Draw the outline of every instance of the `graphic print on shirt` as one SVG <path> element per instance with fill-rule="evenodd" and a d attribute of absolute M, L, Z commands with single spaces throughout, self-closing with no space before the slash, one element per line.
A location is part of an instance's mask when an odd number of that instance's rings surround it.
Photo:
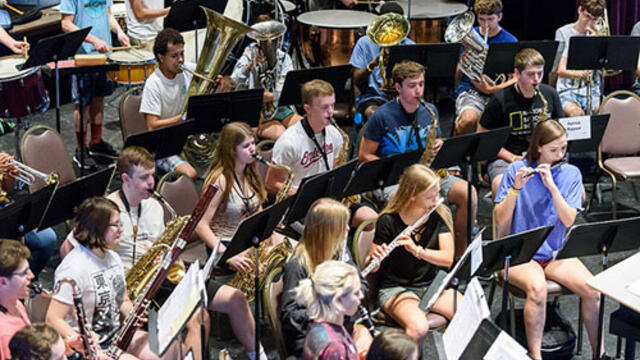
<path fill-rule="evenodd" d="M 92 329 L 98 336 L 98 342 L 102 344 L 109 341 L 115 335 L 119 328 L 119 313 L 118 304 L 121 304 L 124 296 L 125 287 L 124 280 L 115 270 L 117 268 L 111 268 L 104 271 L 92 273 L 90 276 L 95 292 L 95 306 L 92 324 Z"/>
<path fill-rule="evenodd" d="M 381 154 L 387 155 L 392 154 L 398 154 L 418 149 L 418 145 L 416 141 L 415 131 L 412 125 L 405 125 L 397 128 L 392 132 L 388 132 L 382 139 L 379 145 Z M 423 148 L 425 140 L 428 134 L 429 127 L 419 129 L 421 144 L 420 148 Z"/>
<path fill-rule="evenodd" d="M 84 6 L 86 10 L 87 15 L 92 18 L 96 18 L 100 17 L 105 16 L 106 10 L 106 6 L 107 2 L 104 0 L 85 0 Z"/>
<path fill-rule="evenodd" d="M 323 156 L 318 149 L 314 147 L 312 151 L 306 151 L 304 152 L 300 163 L 302 167 L 307 168 L 314 163 L 318 161 L 324 161 Z M 322 145 L 323 152 L 328 156 L 334 152 L 334 147 L 332 143 L 326 144 L 326 143 Z"/>

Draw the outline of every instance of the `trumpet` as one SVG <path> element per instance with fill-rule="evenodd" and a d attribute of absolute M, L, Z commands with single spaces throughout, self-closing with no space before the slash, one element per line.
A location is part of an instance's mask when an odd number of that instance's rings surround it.
<path fill-rule="evenodd" d="M 52 172 L 48 174 L 46 174 L 15 160 L 11 160 L 11 164 L 14 169 L 6 173 L 15 179 L 24 183 L 28 185 L 34 185 L 37 180 L 39 179 L 43 181 L 48 185 L 59 182 L 59 176 L 56 172 Z"/>

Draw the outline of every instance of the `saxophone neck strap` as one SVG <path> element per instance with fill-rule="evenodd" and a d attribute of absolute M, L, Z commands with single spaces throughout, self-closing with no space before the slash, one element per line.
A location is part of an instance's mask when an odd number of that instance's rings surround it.
<path fill-rule="evenodd" d="M 324 147 L 319 144 L 316 138 L 316 135 L 310 125 L 306 116 L 301 120 L 302 126 L 306 134 L 312 141 L 314 145 L 323 158 L 325 166 L 327 171 L 331 170 L 329 163 L 327 154 L 325 151 Z M 326 134 L 326 128 L 322 128 L 322 133 L 324 140 L 324 145 L 326 146 L 327 139 Z"/>

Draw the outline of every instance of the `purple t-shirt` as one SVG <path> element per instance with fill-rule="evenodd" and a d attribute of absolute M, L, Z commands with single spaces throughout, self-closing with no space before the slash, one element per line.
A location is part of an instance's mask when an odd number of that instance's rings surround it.
<path fill-rule="evenodd" d="M 515 234 L 536 228 L 541 226 L 554 225 L 554 227 L 543 244 L 532 259 L 538 261 L 544 261 L 552 259 L 562 247 L 566 228 L 558 216 L 551 194 L 543 183 L 540 174 L 535 174 L 528 181 L 517 197 L 511 224 L 510 234 Z M 580 211 L 582 210 L 582 191 L 583 187 L 581 174 L 578 168 L 569 164 L 564 164 L 550 170 L 557 187 L 568 205 Z M 506 171 L 502 179 L 494 203 L 500 203 L 505 199 L 519 169 L 528 165 L 526 160 L 513 162 Z M 534 168 L 538 165 L 534 163 L 532 167 Z"/>
<path fill-rule="evenodd" d="M 350 335 L 343 326 L 325 322 L 311 322 L 305 339 L 302 355 L 302 360 L 358 360 L 358 353 L 354 342 Z"/>

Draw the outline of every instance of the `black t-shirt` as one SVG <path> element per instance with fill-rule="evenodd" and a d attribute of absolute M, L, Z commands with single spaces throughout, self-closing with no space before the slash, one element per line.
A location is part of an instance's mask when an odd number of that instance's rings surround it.
<path fill-rule="evenodd" d="M 428 287 L 437 273 L 437 267 L 423 260 L 417 258 L 403 247 L 398 247 L 392 251 L 390 255 L 382 261 L 380 269 L 377 271 L 380 288 L 387 288 L 397 286 Z M 414 240 L 419 239 L 416 243 L 424 248 L 439 250 L 438 234 L 450 232 L 443 220 L 438 213 L 433 212 L 425 224 L 411 233 Z M 378 245 L 389 243 L 408 226 L 397 213 L 383 214 L 377 221 L 374 243 Z"/>
<path fill-rule="evenodd" d="M 509 151 L 515 154 L 519 155 L 527 151 L 531 134 L 538 121 L 538 117 L 543 109 L 543 103 L 539 96 L 527 99 L 517 92 L 514 85 L 505 88 L 493 95 L 487 104 L 480 120 L 480 124 L 487 129 L 494 129 L 506 126 L 511 127 L 511 132 L 504 147 Z M 555 89 L 545 84 L 540 84 L 541 91 L 548 103 L 547 113 L 549 118 L 557 119 L 564 116 L 561 103 L 558 95 Z"/>

